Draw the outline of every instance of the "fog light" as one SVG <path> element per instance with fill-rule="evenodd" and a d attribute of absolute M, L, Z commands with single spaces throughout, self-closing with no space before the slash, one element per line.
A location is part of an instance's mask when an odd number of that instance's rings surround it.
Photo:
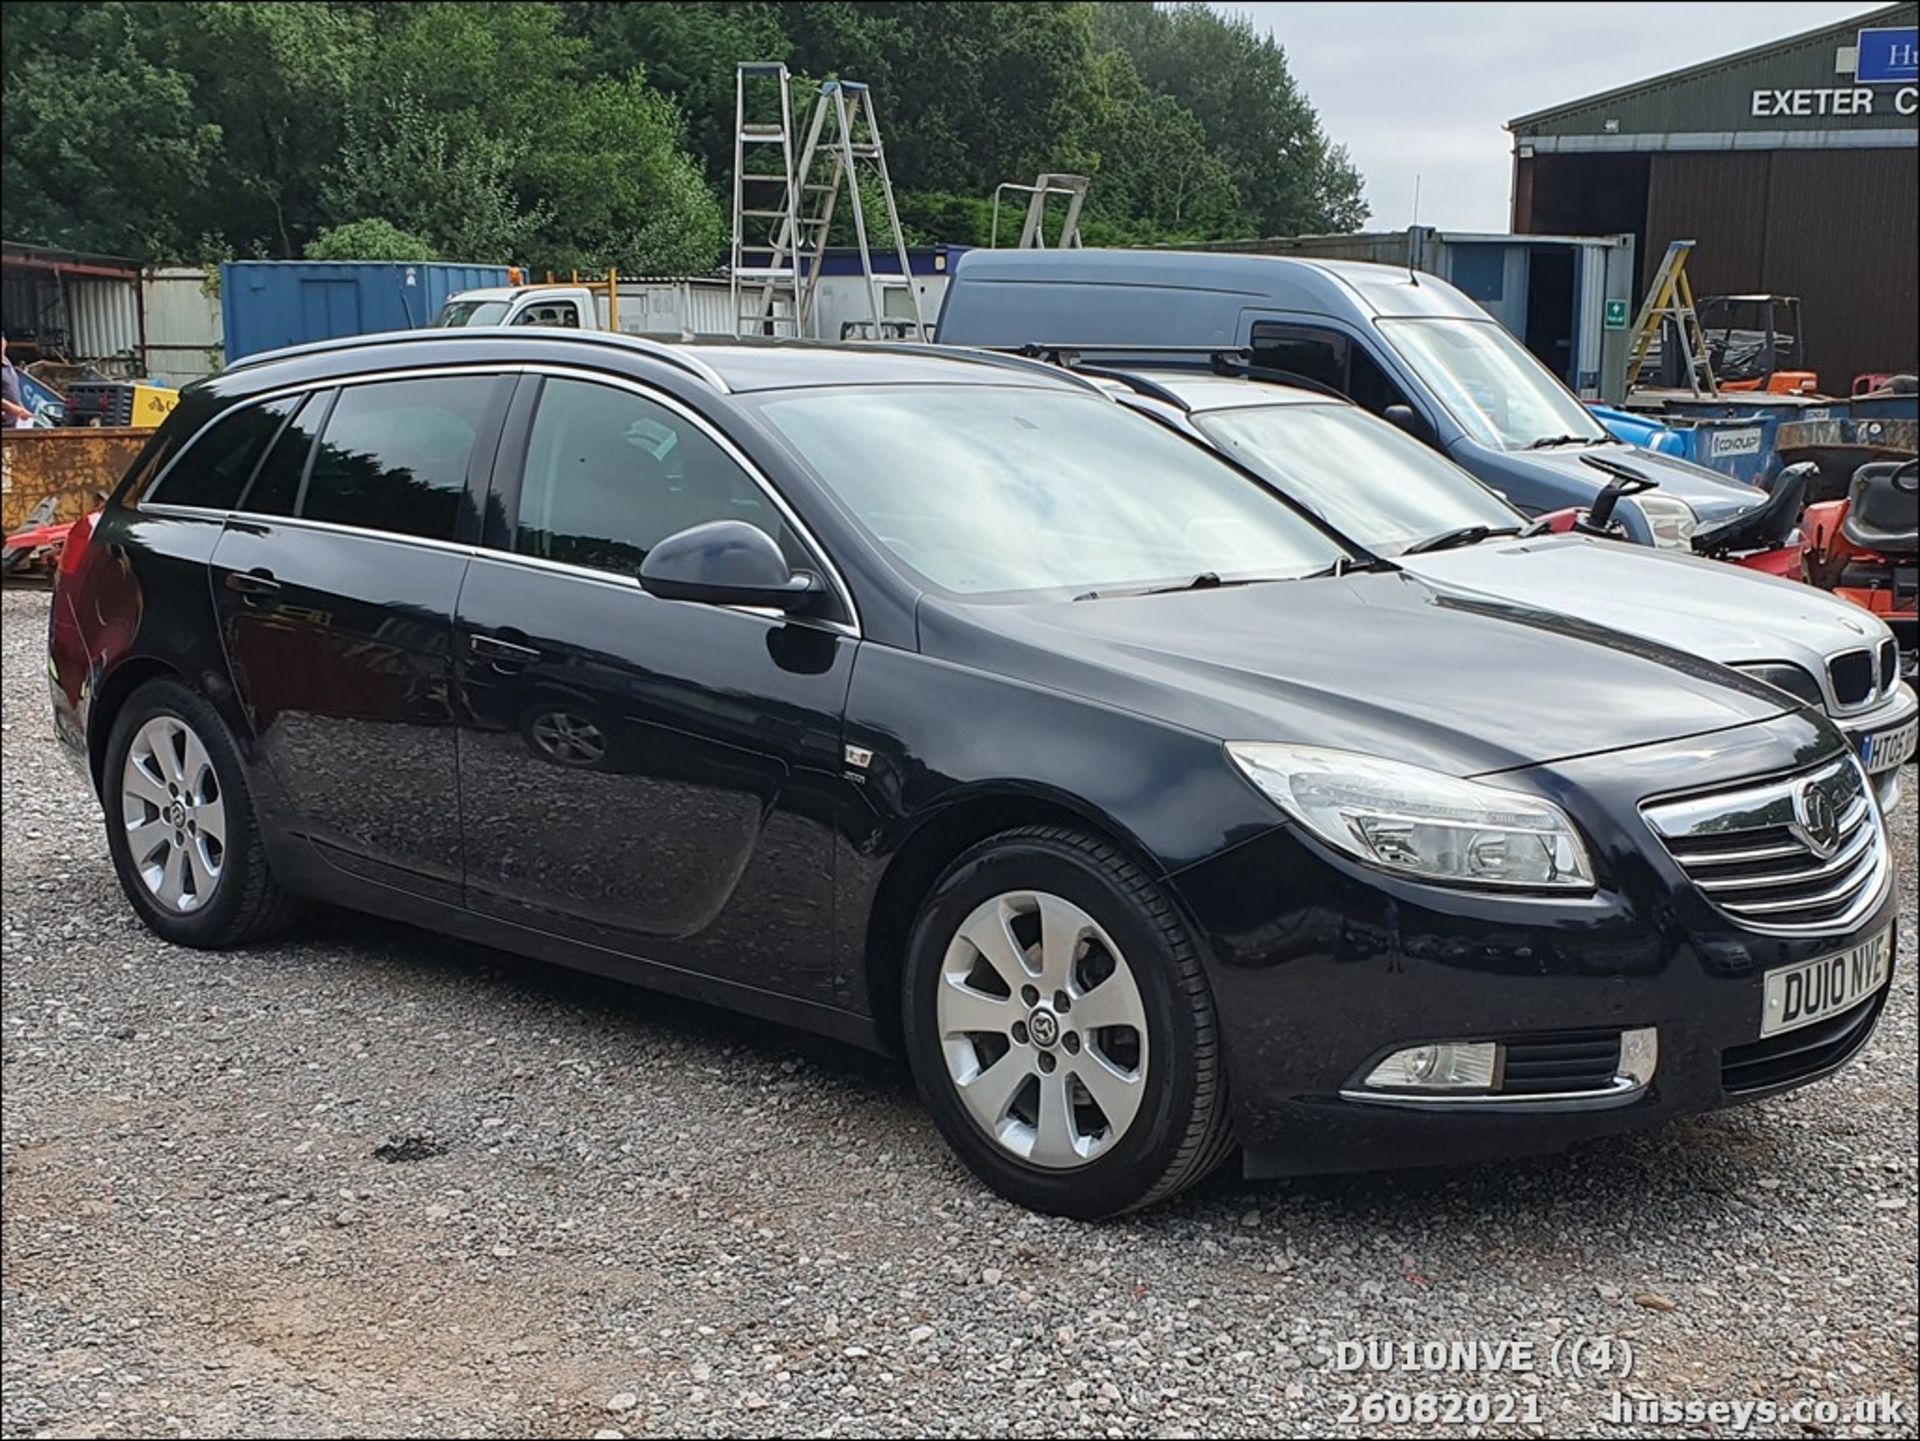
<path fill-rule="evenodd" d="M 1658 1055 L 1657 1029 L 1652 1027 L 1626 1030 L 1622 1034 L 1618 1074 L 1630 1081 L 1636 1090 L 1649 1084 L 1656 1070 Z"/>
<path fill-rule="evenodd" d="M 1411 1047 L 1392 1054 L 1370 1072 L 1364 1083 L 1368 1088 L 1462 1091 L 1485 1091 L 1491 1089 L 1499 1050 L 1496 1042 L 1464 1043 L 1448 1042 Z"/>

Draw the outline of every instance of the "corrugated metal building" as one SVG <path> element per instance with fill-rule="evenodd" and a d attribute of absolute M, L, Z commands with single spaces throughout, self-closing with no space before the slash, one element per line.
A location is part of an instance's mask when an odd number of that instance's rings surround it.
<path fill-rule="evenodd" d="M 1920 357 L 1920 251 L 1915 216 L 1920 212 L 1920 92 L 1916 87 L 1918 5 L 1907 3 L 1510 121 L 1514 158 L 1514 230 L 1529 233 L 1584 234 L 1630 232 L 1636 236 L 1641 292 L 1671 239 L 1695 239 L 1688 271 L 1696 296 L 1771 292 L 1802 297 L 1807 361 L 1829 392 L 1846 393 L 1856 373 L 1914 369 Z"/>
<path fill-rule="evenodd" d="M 7 242 L 0 249 L 0 325 L 4 325 L 16 363 L 54 357 L 94 366 L 108 375 L 137 376 L 144 373 L 144 321 L 138 264 L 127 259 Z"/>

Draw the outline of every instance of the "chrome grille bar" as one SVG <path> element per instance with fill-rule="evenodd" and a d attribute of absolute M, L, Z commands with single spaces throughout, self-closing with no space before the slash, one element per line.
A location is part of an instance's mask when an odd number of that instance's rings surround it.
<path fill-rule="evenodd" d="M 1712 903 L 1746 928 L 1780 934 L 1838 933 L 1865 916 L 1883 898 L 1893 872 L 1883 822 L 1856 764 L 1843 758 L 1806 771 L 1705 795 L 1643 804 L 1642 813 L 1676 861 Z M 1809 814 L 1819 800 L 1831 805 L 1832 846 L 1814 847 Z"/>

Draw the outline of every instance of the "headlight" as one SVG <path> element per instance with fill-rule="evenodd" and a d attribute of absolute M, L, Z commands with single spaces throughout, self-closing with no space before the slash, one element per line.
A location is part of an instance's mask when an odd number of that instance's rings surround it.
<path fill-rule="evenodd" d="M 1691 549 L 1691 538 L 1698 527 L 1698 519 L 1691 506 L 1677 498 L 1655 492 L 1645 492 L 1632 497 L 1633 503 L 1638 505 L 1649 523 L 1656 545 L 1663 548 Z"/>
<path fill-rule="evenodd" d="M 1812 674 L 1802 667 L 1792 663 L 1743 663 L 1732 668 L 1786 692 L 1796 699 L 1816 709 L 1824 709 L 1825 703 L 1819 684 Z"/>
<path fill-rule="evenodd" d="M 1594 882 L 1586 851 L 1572 823 L 1559 808 L 1544 800 L 1390 760 L 1337 750 L 1261 742 L 1229 742 L 1226 751 L 1249 779 L 1281 808 L 1329 844 L 1364 861 L 1427 880 L 1478 887 L 1589 890 Z"/>

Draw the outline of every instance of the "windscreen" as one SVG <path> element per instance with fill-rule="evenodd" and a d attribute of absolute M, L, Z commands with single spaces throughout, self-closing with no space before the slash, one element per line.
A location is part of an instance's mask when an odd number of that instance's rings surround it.
<path fill-rule="evenodd" d="M 1481 443 L 1504 450 L 1519 450 L 1562 438 L 1605 442 L 1609 436 L 1580 401 L 1507 331 L 1493 321 L 1421 318 L 1381 320 L 1379 329 L 1467 432 Z"/>
<path fill-rule="evenodd" d="M 453 300 L 446 303 L 435 322 L 436 327 L 451 328 L 500 324 L 510 308 L 508 302 L 496 300 L 463 301 Z"/>
<path fill-rule="evenodd" d="M 1208 572 L 1225 580 L 1294 578 L 1331 566 L 1347 552 L 1282 501 L 1199 446 L 1099 396 L 1041 388 L 903 385 L 894 387 L 790 393 L 764 402 L 763 413 L 874 540 L 930 585 L 961 594 L 1114 591 L 1183 583 Z"/>
<path fill-rule="evenodd" d="M 1291 404 L 1218 410 L 1194 415 L 1195 426 L 1237 461 L 1315 511 L 1345 535 L 1377 553 L 1393 553 L 1410 544 L 1465 527 L 1483 525 L 1495 530 L 1522 527 L 1526 519 L 1464 470 L 1394 426 L 1348 405 Z"/>

